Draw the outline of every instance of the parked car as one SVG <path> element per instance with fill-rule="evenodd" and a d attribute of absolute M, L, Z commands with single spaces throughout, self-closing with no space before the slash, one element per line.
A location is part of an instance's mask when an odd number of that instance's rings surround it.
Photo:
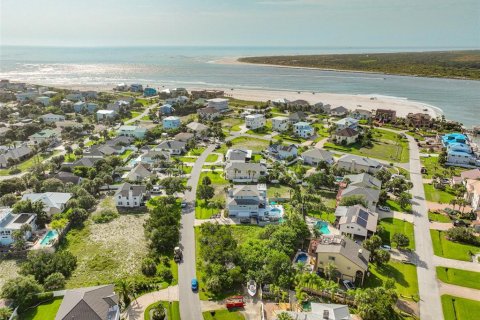
<path fill-rule="evenodd" d="M 195 277 L 194 279 L 192 279 L 191 283 L 191 287 L 192 291 L 197 291 L 198 289 L 198 281 Z"/>
<path fill-rule="evenodd" d="M 427 172 L 427 169 L 424 167 L 421 168 L 421 173 L 424 174 L 428 173 Z"/>
<path fill-rule="evenodd" d="M 383 250 L 390 251 L 391 250 L 391 246 L 387 245 L 382 245 L 381 248 Z"/>
<path fill-rule="evenodd" d="M 461 220 L 455 220 L 453 223 L 454 226 L 459 227 L 463 226 L 467 226 L 467 223 L 465 221 Z"/>
<path fill-rule="evenodd" d="M 187 206 L 187 202 L 186 201 L 182 201 L 181 204 L 181 208 L 186 208 Z"/>
<path fill-rule="evenodd" d="M 354 284 L 349 280 L 343 280 L 343 283 L 347 290 L 354 290 L 356 288 Z"/>
<path fill-rule="evenodd" d="M 378 206 L 378 209 L 382 211 L 388 212 L 392 212 L 391 211 L 390 207 L 386 206 Z"/>

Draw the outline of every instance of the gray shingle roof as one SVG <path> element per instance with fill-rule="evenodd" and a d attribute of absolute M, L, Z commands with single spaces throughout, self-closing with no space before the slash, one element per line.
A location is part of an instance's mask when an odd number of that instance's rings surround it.
<path fill-rule="evenodd" d="M 341 237 L 337 236 L 333 237 L 325 237 L 325 236 L 321 239 L 331 239 L 331 242 L 325 241 L 326 242 L 321 241 L 317 246 L 316 251 L 318 253 L 338 253 L 354 263 L 358 266 L 364 270 L 367 270 L 370 255 L 370 251 L 366 250 L 362 246 L 358 244 L 346 237 Z"/>

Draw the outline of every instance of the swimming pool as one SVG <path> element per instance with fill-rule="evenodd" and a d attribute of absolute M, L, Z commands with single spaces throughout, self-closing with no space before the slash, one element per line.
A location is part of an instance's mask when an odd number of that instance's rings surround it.
<path fill-rule="evenodd" d="M 323 234 L 330 234 L 330 231 L 328 227 L 328 223 L 324 221 L 317 221 L 315 225 L 316 228 Z"/>
<path fill-rule="evenodd" d="M 57 231 L 53 230 L 49 230 L 42 240 L 40 241 L 40 245 L 43 246 L 47 246 L 52 244 L 50 242 L 58 237 L 58 235 Z"/>
<path fill-rule="evenodd" d="M 308 259 L 308 257 L 306 253 L 299 253 L 296 258 L 295 261 L 297 263 L 302 263 L 306 264 Z"/>

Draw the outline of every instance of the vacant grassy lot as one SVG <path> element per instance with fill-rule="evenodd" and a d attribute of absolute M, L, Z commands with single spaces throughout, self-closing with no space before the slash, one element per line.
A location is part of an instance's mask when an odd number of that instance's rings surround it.
<path fill-rule="evenodd" d="M 24 161 L 20 163 L 19 164 L 7 169 L 0 169 L 0 176 L 3 176 L 11 174 L 9 173 L 12 168 L 17 168 L 23 172 L 26 171 L 35 165 L 40 163 L 44 160 L 48 158 L 53 156 L 59 152 L 57 151 L 56 151 L 52 153 L 39 153 Z"/>
<path fill-rule="evenodd" d="M 409 162 L 409 157 L 408 142 L 404 139 L 399 139 L 396 133 L 379 129 L 375 129 L 373 132 L 373 147 L 362 147 L 358 144 L 354 144 L 347 146 L 341 146 L 330 143 L 325 143 L 324 149 L 337 150 L 344 152 L 368 157 L 395 162 Z"/>
<path fill-rule="evenodd" d="M 203 312 L 203 319 L 206 320 L 243 320 L 246 318 L 238 311 L 231 311 L 224 309 L 226 310 L 220 310 Z"/>
<path fill-rule="evenodd" d="M 259 152 L 267 148 L 269 144 L 269 141 L 260 139 L 257 139 L 249 137 L 237 137 L 232 140 L 231 140 L 234 147 L 239 148 L 249 149 L 255 152 Z"/>
<path fill-rule="evenodd" d="M 267 193 L 267 197 L 270 198 L 281 198 L 288 199 L 290 198 L 290 194 L 289 190 L 291 190 L 292 189 L 287 186 L 282 185 L 278 184 L 274 184 L 276 185 L 268 185 Z M 293 190 L 292 193 L 293 195 Z"/>
<path fill-rule="evenodd" d="M 422 157 L 421 160 L 422 165 L 427 169 L 427 173 L 422 175 L 426 178 L 432 178 L 436 174 L 446 178 L 450 178 L 453 176 L 458 176 L 463 171 L 468 170 L 460 167 L 454 167 L 452 166 L 448 167 L 444 167 L 438 163 L 438 157 Z"/>
<path fill-rule="evenodd" d="M 443 282 L 447 283 L 480 290 L 480 272 L 475 272 L 458 269 L 442 267 L 436 267 L 437 277 Z"/>
<path fill-rule="evenodd" d="M 429 220 L 443 223 L 447 223 L 451 222 L 451 220 L 449 216 L 445 214 L 438 213 L 428 212 L 428 216 Z"/>
<path fill-rule="evenodd" d="M 480 313 L 480 301 L 476 301 L 447 295 L 442 295 L 441 298 L 443 311 L 445 320 L 477 320 Z"/>
<path fill-rule="evenodd" d="M 240 125 L 244 123 L 245 122 L 241 119 L 237 118 L 226 118 L 221 121 L 222 127 L 228 130 L 235 131 L 239 131 L 241 130 Z"/>
<path fill-rule="evenodd" d="M 19 315 L 19 320 L 54 320 L 57 312 L 61 304 L 63 297 L 59 297 L 47 302 L 43 303 L 36 307 L 31 309 L 26 310 L 25 312 Z"/>
<path fill-rule="evenodd" d="M 437 230 L 430 230 L 432 240 L 433 244 L 434 254 L 438 256 L 453 259 L 466 261 L 470 261 L 472 253 L 476 253 L 480 252 L 480 247 L 454 242 L 447 240 L 445 236 L 445 232 Z"/>
<path fill-rule="evenodd" d="M 399 219 L 391 218 L 385 218 L 380 221 L 379 225 L 383 227 L 384 231 L 379 234 L 385 244 L 391 245 L 391 239 L 395 233 L 403 233 L 409 238 L 410 242 L 409 246 L 407 248 L 411 249 L 415 249 L 415 241 L 414 237 L 413 224 Z"/>
<path fill-rule="evenodd" d="M 167 312 L 167 319 L 172 320 L 180 320 L 179 302 L 177 301 L 170 302 L 166 301 L 160 301 L 162 302 L 158 302 L 151 304 L 153 305 L 148 306 L 144 313 L 144 320 L 149 320 L 151 319 L 150 314 L 150 310 L 151 310 L 159 304 L 160 304 L 164 307 Z"/>
<path fill-rule="evenodd" d="M 245 242 L 252 239 L 258 239 L 261 234 L 263 233 L 264 229 L 264 228 L 259 226 L 253 225 L 236 225 L 231 227 L 232 229 L 233 237 L 237 240 L 239 245 L 240 245 Z"/>
<path fill-rule="evenodd" d="M 216 162 L 218 160 L 219 156 L 218 154 L 209 154 L 207 157 L 205 162 Z"/>
<path fill-rule="evenodd" d="M 365 285 L 367 287 L 374 287 L 381 286 L 385 280 L 392 277 L 395 281 L 395 285 L 398 293 L 404 297 L 410 299 L 416 299 L 418 295 L 418 287 L 416 265 L 408 264 L 391 261 L 387 264 L 382 266 L 378 266 L 374 264 L 369 265 L 370 277 L 366 278 Z"/>
<path fill-rule="evenodd" d="M 6 281 L 14 278 L 18 276 L 19 266 L 22 261 L 23 260 L 7 259 L 9 260 L 1 259 L 0 260 L 0 289 Z"/>
<path fill-rule="evenodd" d="M 66 288 L 72 288 L 112 283 L 123 277 L 129 277 L 142 276 L 141 269 L 141 261 L 147 254 L 147 244 L 144 235 L 144 231 L 143 224 L 148 214 L 124 214 L 110 222 L 102 224 L 94 224 L 88 221 L 82 230 L 70 229 L 61 248 L 71 251 L 77 258 L 77 267 L 70 278 L 67 281 Z"/>
<path fill-rule="evenodd" d="M 204 177 L 209 177 L 215 190 L 215 194 L 212 200 L 225 200 L 225 192 L 224 188 L 228 185 L 228 181 L 223 178 L 223 171 L 216 171 L 214 172 L 202 172 L 199 180 L 199 184 L 201 184 Z M 204 200 L 197 199 L 195 203 L 195 215 L 197 219 L 207 219 L 211 217 L 211 216 L 220 212 L 220 209 L 208 207 Z"/>
<path fill-rule="evenodd" d="M 455 195 L 449 192 L 448 193 L 449 187 L 447 187 L 446 191 L 435 189 L 433 185 L 431 184 L 424 184 L 424 188 L 426 200 L 428 201 L 442 203 L 448 204 L 451 200 L 455 198 Z"/>

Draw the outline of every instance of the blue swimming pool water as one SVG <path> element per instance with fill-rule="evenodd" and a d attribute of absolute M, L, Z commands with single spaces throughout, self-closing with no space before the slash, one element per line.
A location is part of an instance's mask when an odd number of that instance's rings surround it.
<path fill-rule="evenodd" d="M 301 254 L 298 254 L 295 260 L 296 263 L 302 262 L 300 263 L 306 263 L 308 259 L 308 258 L 307 254 L 303 253 L 299 253 Z"/>
<path fill-rule="evenodd" d="M 40 242 L 41 246 L 47 246 L 51 240 L 57 238 L 58 236 L 58 235 L 57 231 L 53 230 L 50 230 L 44 237 Z"/>
<path fill-rule="evenodd" d="M 330 234 L 330 231 L 328 227 L 328 223 L 327 223 L 323 221 L 317 221 L 315 227 L 323 234 Z"/>

